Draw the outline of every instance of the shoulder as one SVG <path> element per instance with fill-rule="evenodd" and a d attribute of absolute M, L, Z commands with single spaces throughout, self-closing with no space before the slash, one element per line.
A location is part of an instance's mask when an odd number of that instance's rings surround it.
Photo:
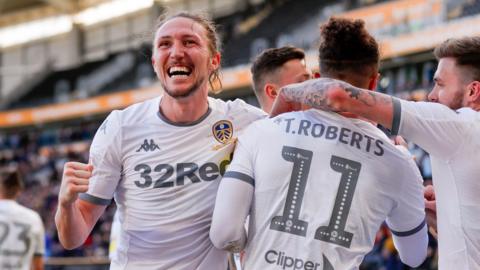
<path fill-rule="evenodd" d="M 33 210 L 22 205 L 18 204 L 15 206 L 19 209 L 17 209 L 17 213 L 22 215 L 21 219 L 25 221 L 28 221 L 29 225 L 31 225 L 35 227 L 38 226 L 42 226 L 43 228 L 43 223 L 39 214 Z"/>
<path fill-rule="evenodd" d="M 414 115 L 417 117 L 439 121 L 440 120 L 445 120 L 449 121 L 453 118 L 454 119 L 459 119 L 457 112 L 442 104 L 433 102 L 415 101 L 410 101 L 399 99 L 394 99 L 398 101 L 400 112 L 401 116 L 405 116 L 405 114 Z"/>
<path fill-rule="evenodd" d="M 131 123 L 138 123 L 142 120 L 147 116 L 151 115 L 159 105 L 160 101 L 160 97 L 154 97 L 156 98 L 149 99 L 129 106 L 123 110 L 113 111 L 112 114 L 117 114 L 117 118 L 123 125 L 127 125 Z"/>
<path fill-rule="evenodd" d="M 279 132 L 284 129 L 285 123 L 294 115 L 298 112 L 294 112 L 292 113 L 284 114 L 273 117 L 274 118 L 263 117 L 253 122 L 247 127 L 245 131 L 246 137 L 252 138 L 252 140 L 259 140 L 266 139 L 278 136 Z"/>
<path fill-rule="evenodd" d="M 473 121 L 478 125 L 480 125 L 480 112 L 478 111 L 473 110 L 472 108 L 465 107 L 460 109 L 459 109 L 455 112 L 458 114 L 459 118 L 469 121 Z"/>
<path fill-rule="evenodd" d="M 107 140 L 111 140 L 115 136 L 119 135 L 124 127 L 134 125 L 145 122 L 145 118 L 153 113 L 155 105 L 159 103 L 160 98 L 158 97 L 153 99 L 148 100 L 138 103 L 132 105 L 122 110 L 115 110 L 110 113 L 98 129 L 96 134 L 94 138 L 94 142 L 98 141 L 102 141 L 102 137 Z"/>
<path fill-rule="evenodd" d="M 209 97 L 208 101 L 212 110 L 220 111 L 228 115 L 233 115 L 244 114 L 247 116 L 253 117 L 258 119 L 266 117 L 268 115 L 264 111 L 252 105 L 248 104 L 244 101 L 238 98 L 232 101 L 231 100 L 225 101 Z"/>
<path fill-rule="evenodd" d="M 395 145 L 393 141 L 378 127 L 370 123 L 359 119 L 355 119 L 351 120 L 360 131 L 366 135 L 376 140 L 376 143 L 381 143 L 381 144 L 389 163 L 394 164 L 402 163 L 407 162 L 405 164 L 409 163 L 410 159 L 413 163 L 413 157 L 406 147 L 398 145 Z M 408 164 L 409 167 L 412 164 Z M 350 121 L 349 119 L 345 121 Z"/>

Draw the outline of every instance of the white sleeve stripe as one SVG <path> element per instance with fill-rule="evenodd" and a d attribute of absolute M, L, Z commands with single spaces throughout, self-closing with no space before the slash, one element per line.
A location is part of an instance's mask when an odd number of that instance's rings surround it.
<path fill-rule="evenodd" d="M 393 115 L 391 133 L 393 135 L 398 135 L 400 122 L 401 118 L 401 103 L 397 98 L 393 98 L 392 96 L 393 110 Z"/>
<path fill-rule="evenodd" d="M 85 201 L 98 205 L 108 205 L 111 203 L 111 199 L 105 199 L 97 197 L 94 196 L 86 193 L 83 193 L 79 195 L 79 198 Z"/>
<path fill-rule="evenodd" d="M 255 186 L 254 178 L 246 174 L 240 172 L 234 171 L 227 171 L 224 175 L 223 177 L 225 178 L 227 177 L 232 178 L 243 181 L 254 186 Z"/>
<path fill-rule="evenodd" d="M 404 237 L 412 235 L 416 233 L 422 229 L 426 224 L 425 218 L 418 226 L 411 230 L 402 232 L 396 231 L 395 231 L 391 229 L 390 230 L 395 236 Z"/>

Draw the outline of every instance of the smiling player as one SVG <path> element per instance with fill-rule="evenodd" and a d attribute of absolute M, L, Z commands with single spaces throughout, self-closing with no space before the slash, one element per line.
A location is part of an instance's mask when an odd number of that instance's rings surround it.
<path fill-rule="evenodd" d="M 250 123 L 264 116 L 264 112 L 241 101 L 226 102 L 208 97 L 208 86 L 215 84 L 220 66 L 220 58 L 218 39 L 213 25 L 203 17 L 186 12 L 163 19 L 158 26 L 153 43 L 152 65 L 165 93 L 159 97 L 111 113 L 96 134 L 90 150 L 90 165 L 72 162 L 66 163 L 61 187 L 56 222 L 61 243 L 68 249 L 80 246 L 84 241 L 112 198 L 116 200 L 121 227 L 117 247 L 117 254 L 111 264 L 111 269 L 132 269 L 225 270 L 227 266 L 227 252 L 214 248 L 208 236 L 217 188 L 233 149 L 234 138 Z"/>

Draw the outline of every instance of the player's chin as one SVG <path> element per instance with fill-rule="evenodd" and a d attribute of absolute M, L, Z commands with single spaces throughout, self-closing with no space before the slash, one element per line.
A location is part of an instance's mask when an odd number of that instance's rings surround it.
<path fill-rule="evenodd" d="M 185 98 L 190 96 L 197 91 L 196 87 L 197 88 L 195 85 L 184 85 L 186 86 L 178 87 L 171 87 L 173 88 L 165 87 L 164 89 L 166 93 L 170 96 L 174 98 Z"/>

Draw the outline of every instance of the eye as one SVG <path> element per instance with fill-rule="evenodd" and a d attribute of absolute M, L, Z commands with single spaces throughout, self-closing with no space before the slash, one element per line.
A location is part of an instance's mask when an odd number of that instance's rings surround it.
<path fill-rule="evenodd" d="M 160 41 L 158 44 L 158 48 L 165 48 L 169 46 L 170 44 L 170 42 L 168 41 Z"/>
<path fill-rule="evenodd" d="M 188 39 L 184 41 L 185 46 L 191 46 L 196 45 L 196 41 L 192 39 Z"/>

